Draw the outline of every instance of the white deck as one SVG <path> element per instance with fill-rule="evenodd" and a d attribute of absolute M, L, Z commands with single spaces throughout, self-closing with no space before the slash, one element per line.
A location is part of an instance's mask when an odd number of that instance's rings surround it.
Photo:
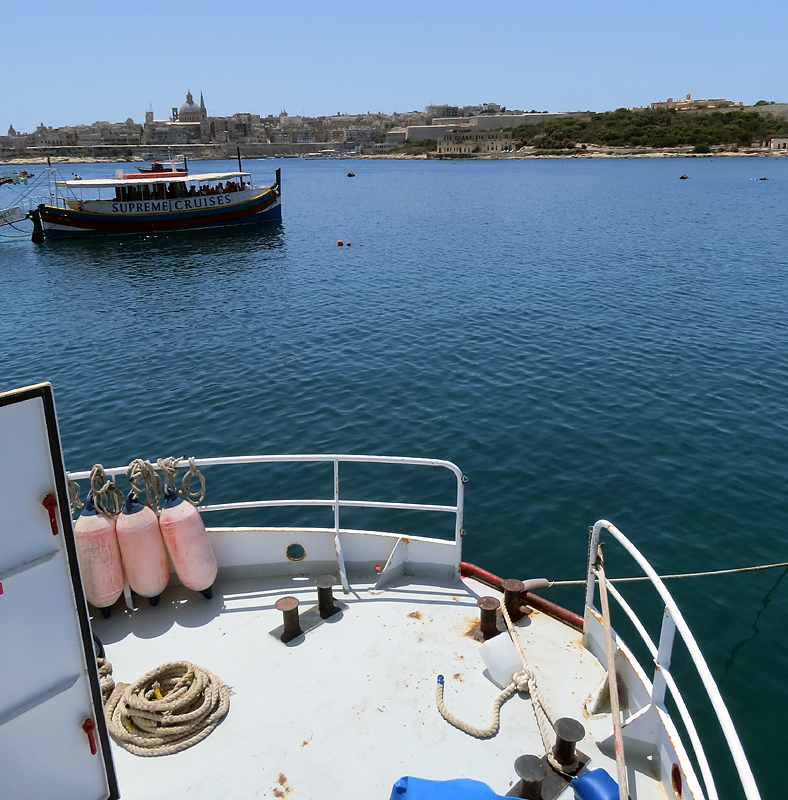
<path fill-rule="evenodd" d="M 503 706 L 499 735 L 483 742 L 454 729 L 440 717 L 435 704 L 436 675 L 446 675 L 445 703 L 452 712 L 474 725 L 488 725 L 491 703 L 499 689 L 484 675 L 479 643 L 465 634 L 478 619 L 477 596 L 497 593 L 473 581 L 437 584 L 411 577 L 380 592 L 369 584 L 353 586 L 349 596 L 335 587 L 335 598 L 348 604 L 347 609 L 286 646 L 268 634 L 283 621 L 273 603 L 288 593 L 299 597 L 301 613 L 316 604 L 316 590 L 310 580 L 285 577 L 218 582 L 211 602 L 178 586 L 167 588 L 157 609 L 143 601 L 133 615 L 117 603 L 111 619 L 93 618 L 94 631 L 104 643 L 117 681 L 131 682 L 162 662 L 187 659 L 212 670 L 231 687 L 230 714 L 208 738 L 184 753 L 158 758 L 139 758 L 112 744 L 121 794 L 127 800 L 162 798 L 344 798 L 387 799 L 395 782 L 404 775 L 440 780 L 467 777 L 485 782 L 503 796 L 516 779 L 512 764 L 518 755 L 543 752 L 529 698 L 516 696 Z M 615 776 L 615 762 L 601 755 L 594 742 L 610 733 L 610 715 L 586 719 L 581 704 L 603 679 L 604 669 L 582 645 L 582 635 L 537 611 L 520 622 L 521 637 L 543 693 L 557 715 L 580 718 L 588 733 L 579 748 L 593 760 L 589 767 L 604 766 Z M 665 797 L 662 787 L 649 776 L 630 770 L 630 794 L 633 800 Z M 570 788 L 561 796 L 574 797 Z"/>

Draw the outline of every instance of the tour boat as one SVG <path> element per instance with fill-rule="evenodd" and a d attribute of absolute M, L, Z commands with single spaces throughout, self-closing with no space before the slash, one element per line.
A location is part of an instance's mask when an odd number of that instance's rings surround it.
<path fill-rule="evenodd" d="M 433 800 L 490 800 L 503 796 L 571 800 L 718 799 L 715 777 L 737 775 L 747 800 L 760 796 L 730 716 L 695 640 L 664 584 L 636 547 L 611 523 L 600 519 L 575 546 L 578 571 L 586 571 L 585 604 L 577 615 L 538 594 L 549 582 L 534 574 L 503 579 L 462 560 L 465 477 L 456 464 L 440 459 L 352 455 L 256 455 L 147 462 L 145 484 L 155 494 L 156 474 L 166 476 L 168 526 L 187 519 L 215 556 L 201 578 L 178 580 L 188 548 L 176 554 L 170 542 L 171 576 L 155 606 L 117 582 L 100 614 L 86 602 L 88 559 L 75 537 L 72 513 L 80 487 L 105 500 L 125 487 L 126 466 L 66 473 L 50 384 L 0 394 L 0 622 L 3 655 L 0 688 L 0 766 L 3 800 L 111 798 L 274 798 Z M 605 562 L 638 567 L 650 579 L 662 622 L 656 637 L 606 575 L 597 547 L 601 537 L 607 542 Z M 726 747 L 705 745 L 683 698 L 678 684 L 704 687 L 706 702 L 693 695 L 693 707 L 714 710 Z M 177 469 L 203 476 L 209 501 L 185 510 L 175 497 Z M 614 619 L 630 621 L 650 662 L 641 664 L 612 626 L 608 595 L 616 602 Z M 234 475 L 259 488 L 251 498 L 232 493 Z M 121 514 L 151 499 L 138 483 Z M 201 518 L 228 519 L 231 525 L 202 527 Z M 104 537 L 115 522 L 105 502 Z M 305 522 L 307 514 L 325 514 L 324 525 Z M 175 706 L 188 700 L 194 710 L 176 716 Z M 562 577 L 570 568 L 564 559 L 552 568 Z M 180 491 L 193 500 L 193 488 L 182 484 Z M 79 526 L 79 536 L 102 525 Z M 684 644 L 672 653 L 676 633 Z"/>
<path fill-rule="evenodd" d="M 114 179 L 81 179 L 55 181 L 55 190 L 48 203 L 40 204 L 30 212 L 33 223 L 33 241 L 90 236 L 177 231 L 236 226 L 281 220 L 281 206 L 280 169 L 276 170 L 276 182 L 271 186 L 253 186 L 250 173 L 239 170 L 196 174 L 177 173 L 138 175 L 124 175 L 120 169 Z"/>

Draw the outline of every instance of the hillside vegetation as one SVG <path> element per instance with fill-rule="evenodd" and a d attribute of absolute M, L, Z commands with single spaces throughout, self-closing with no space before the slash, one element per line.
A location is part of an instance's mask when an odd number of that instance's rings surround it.
<path fill-rule="evenodd" d="M 739 111 L 704 113 L 678 112 L 672 109 L 633 111 L 621 108 L 613 112 L 607 112 L 583 118 L 554 119 L 539 123 L 522 125 L 513 129 L 513 137 L 517 146 L 528 145 L 545 150 L 557 150 L 574 147 L 579 144 L 590 144 L 615 147 L 673 147 L 687 145 L 700 149 L 719 144 L 748 146 L 770 134 L 788 134 L 788 121 L 771 116 L 762 116 L 756 112 Z"/>

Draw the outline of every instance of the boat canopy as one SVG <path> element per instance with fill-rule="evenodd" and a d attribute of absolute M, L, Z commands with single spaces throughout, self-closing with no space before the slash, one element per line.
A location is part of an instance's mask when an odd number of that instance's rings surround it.
<path fill-rule="evenodd" d="M 80 188 L 95 187 L 99 188 L 108 187 L 124 187 L 140 185 L 182 183 L 193 181 L 200 182 L 208 182 L 243 177 L 251 178 L 251 173 L 238 171 L 197 174 L 173 174 L 156 177 L 151 177 L 152 173 L 142 174 L 138 177 L 126 178 L 86 179 L 57 181 L 55 185 L 59 187 Z"/>

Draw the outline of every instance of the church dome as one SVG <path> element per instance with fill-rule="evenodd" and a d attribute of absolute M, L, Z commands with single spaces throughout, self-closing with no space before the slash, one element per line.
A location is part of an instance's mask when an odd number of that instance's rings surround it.
<path fill-rule="evenodd" d="M 200 114 L 200 108 L 194 101 L 191 93 L 189 90 L 186 97 L 186 102 L 182 104 L 179 110 L 179 116 L 186 114 Z"/>

